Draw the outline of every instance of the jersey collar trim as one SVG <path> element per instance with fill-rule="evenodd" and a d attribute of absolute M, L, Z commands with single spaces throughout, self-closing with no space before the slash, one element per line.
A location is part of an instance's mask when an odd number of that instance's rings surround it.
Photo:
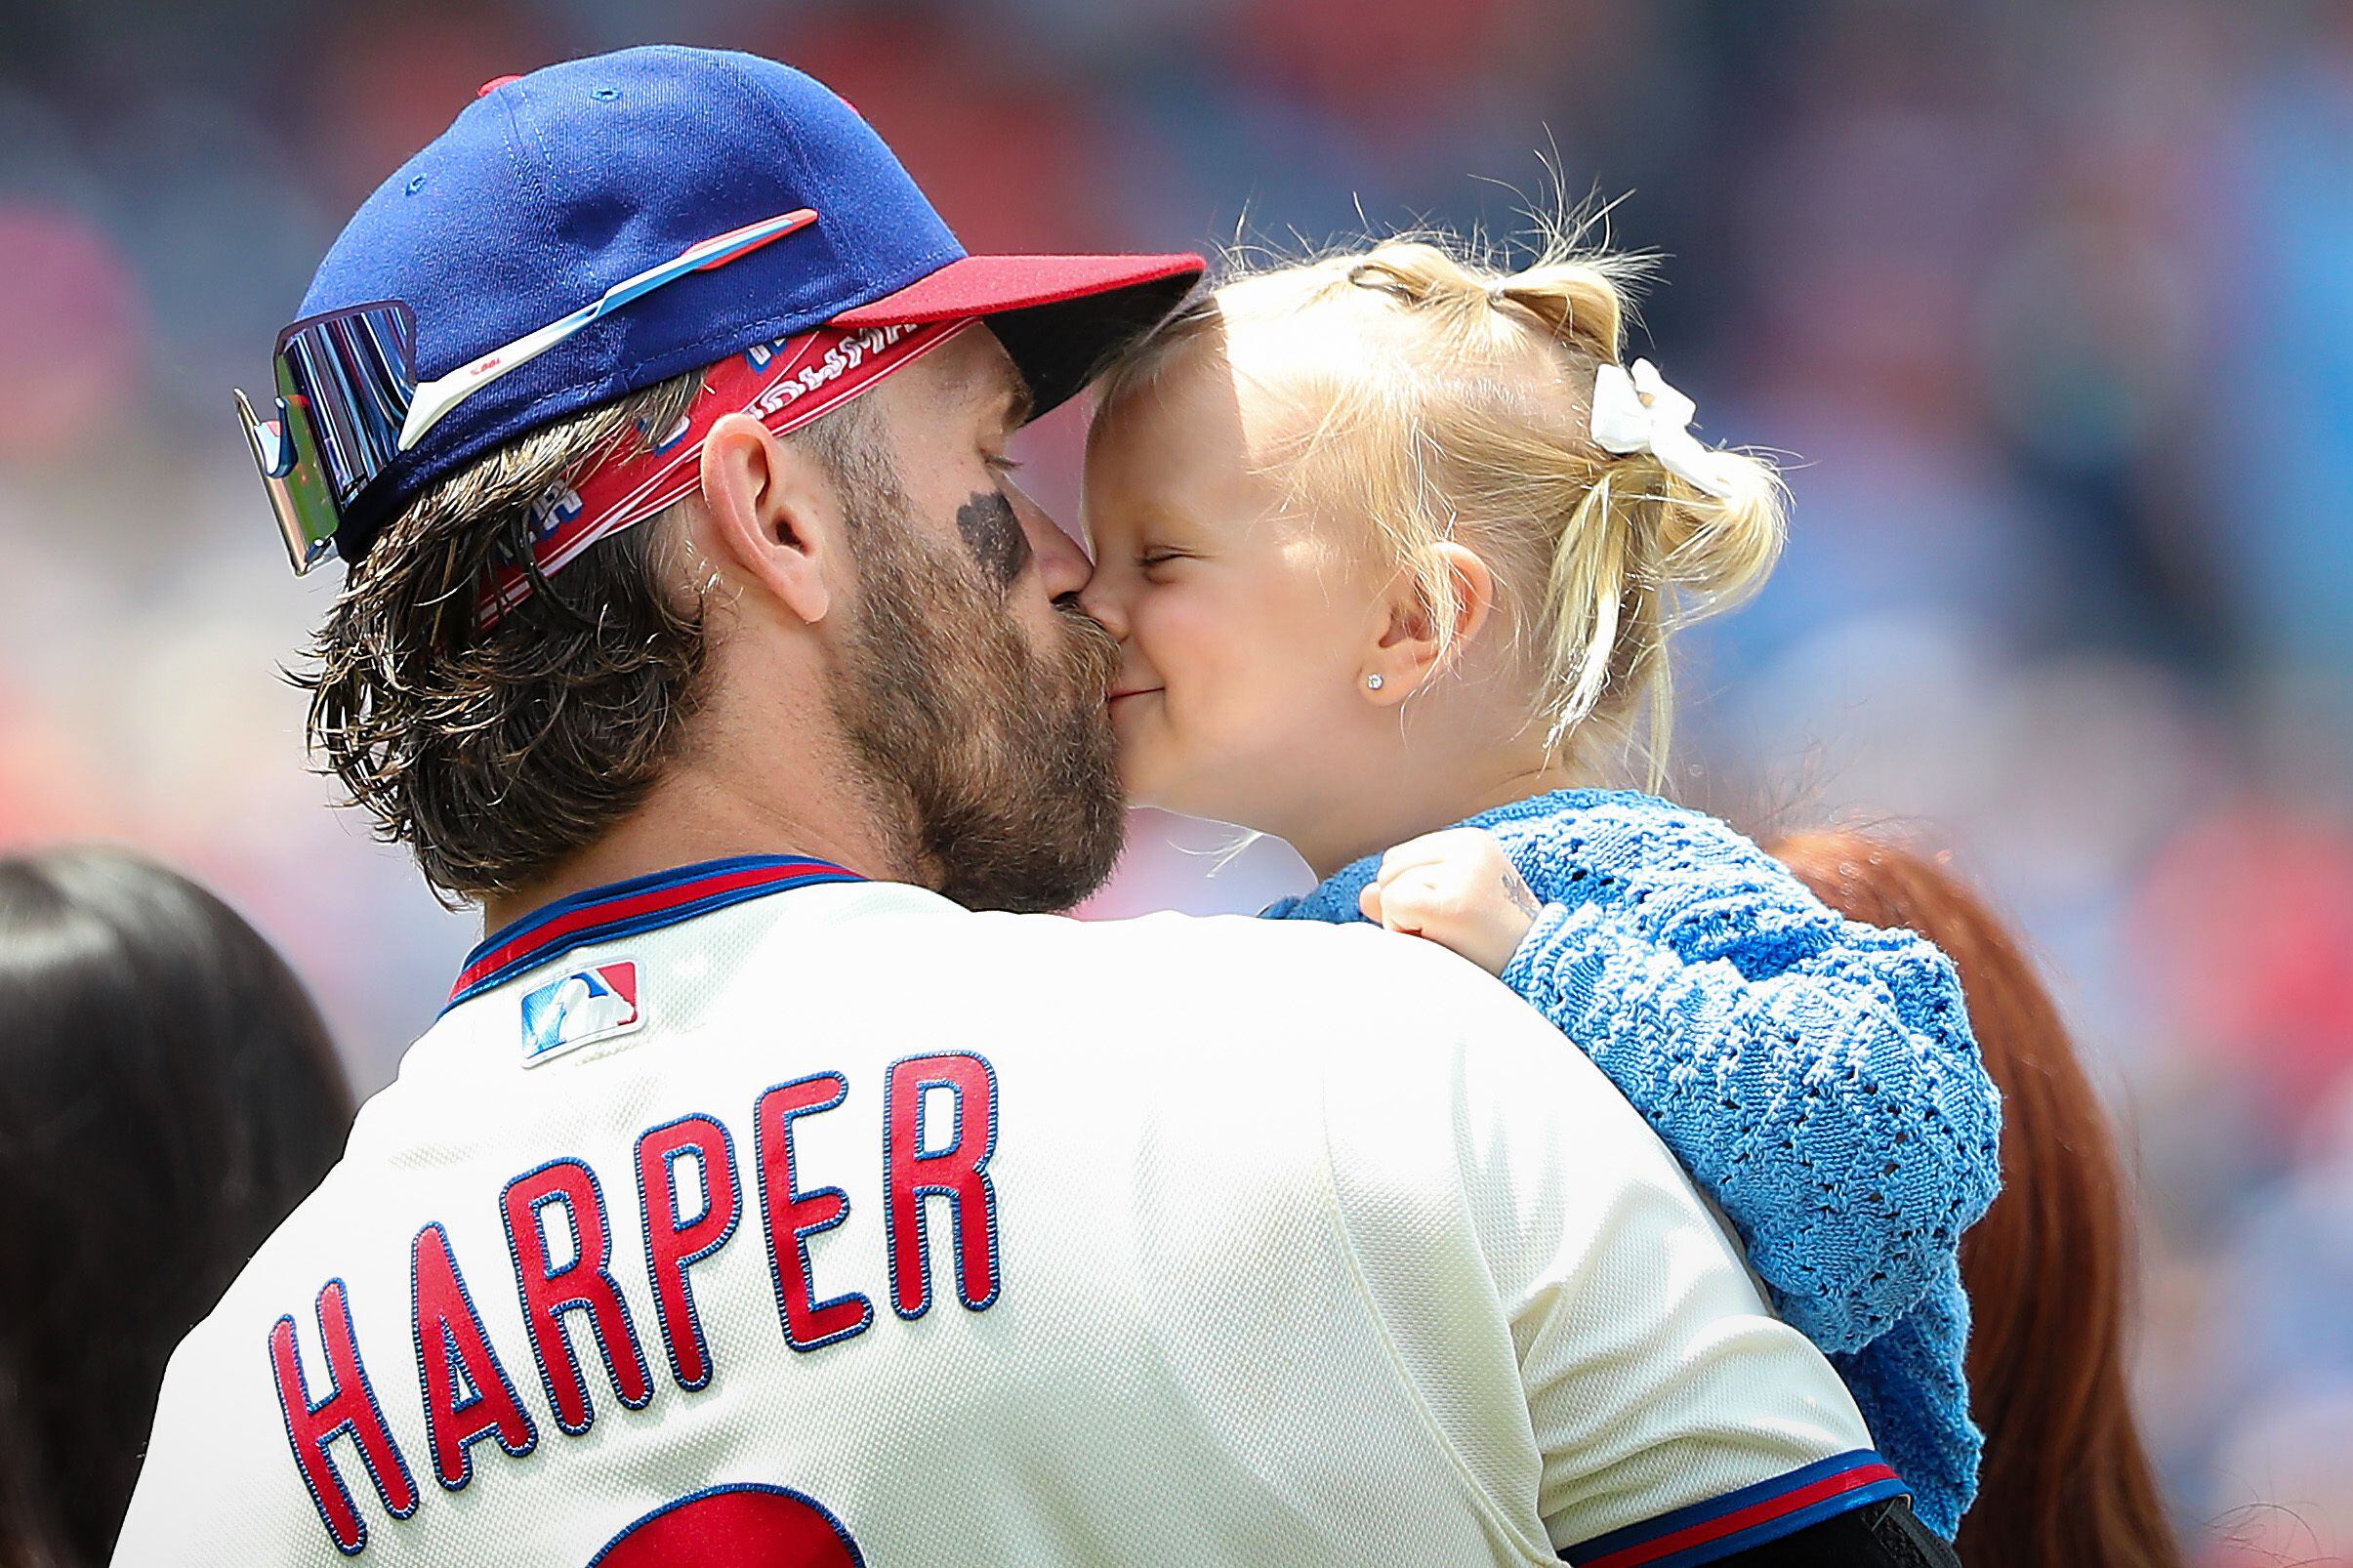
<path fill-rule="evenodd" d="M 812 885 L 861 882 L 867 880 L 842 867 L 811 858 L 759 855 L 711 860 L 592 888 L 549 904 L 489 935 L 469 954 L 444 1011 L 530 970 L 591 943 L 645 932 L 754 898 Z"/>

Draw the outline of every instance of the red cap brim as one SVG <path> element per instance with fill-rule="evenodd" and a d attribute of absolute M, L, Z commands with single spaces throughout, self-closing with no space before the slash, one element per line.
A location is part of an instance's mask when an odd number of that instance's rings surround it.
<path fill-rule="evenodd" d="M 987 315 L 1112 294 L 1153 284 L 1180 295 L 1206 270 L 1202 257 L 1186 255 L 970 256 L 952 262 L 896 292 L 835 316 L 830 324 L 843 328 L 925 322 Z"/>
<path fill-rule="evenodd" d="M 901 290 L 835 316 L 830 325 L 848 328 L 984 317 L 1024 376 L 1032 392 L 1033 416 L 1044 414 L 1078 392 L 1123 350 L 1161 321 L 1189 292 L 1207 268 L 1201 256 L 1187 255 L 972 256 L 950 263 Z"/>

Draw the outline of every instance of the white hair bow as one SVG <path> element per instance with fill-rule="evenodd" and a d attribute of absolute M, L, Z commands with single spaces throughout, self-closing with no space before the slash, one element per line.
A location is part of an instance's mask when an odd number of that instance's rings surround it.
<path fill-rule="evenodd" d="M 1651 361 L 1637 358 L 1630 369 L 1607 361 L 1598 366 L 1589 426 L 1592 439 L 1604 449 L 1622 455 L 1645 451 L 1655 455 L 1663 468 L 1720 500 L 1733 494 L 1738 485 L 1730 475 L 1730 455 L 1706 448 L 1687 429 L 1697 409 L 1691 399 L 1666 383 Z"/>

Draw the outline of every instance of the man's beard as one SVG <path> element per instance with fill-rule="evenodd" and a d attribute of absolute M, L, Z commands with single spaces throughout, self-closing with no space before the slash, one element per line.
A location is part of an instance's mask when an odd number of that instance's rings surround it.
<path fill-rule="evenodd" d="M 864 497 L 854 544 L 861 586 L 845 667 L 834 686 L 834 712 L 876 791 L 883 821 L 906 836 L 918 866 L 944 895 L 969 908 L 1027 912 L 1067 910 L 1106 881 L 1123 846 L 1125 818 L 1106 697 L 1120 659 L 1117 644 L 1101 626 L 1073 606 L 1056 605 L 1060 623 L 1049 644 L 1035 648 L 971 561 L 925 546 L 894 485 Z"/>

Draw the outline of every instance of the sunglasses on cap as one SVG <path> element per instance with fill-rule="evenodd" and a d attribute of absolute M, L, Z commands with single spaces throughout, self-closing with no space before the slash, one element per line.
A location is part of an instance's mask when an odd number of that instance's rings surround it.
<path fill-rule="evenodd" d="M 346 511 L 362 490 L 469 395 L 542 354 L 599 318 L 681 276 L 721 267 L 817 221 L 816 212 L 803 207 L 704 240 L 610 288 L 595 302 L 430 382 L 418 380 L 415 312 L 399 300 L 357 305 L 296 321 L 279 333 L 274 353 L 274 418 L 260 418 L 242 390 L 235 392 L 236 405 L 297 576 L 306 573 L 329 555 Z"/>

